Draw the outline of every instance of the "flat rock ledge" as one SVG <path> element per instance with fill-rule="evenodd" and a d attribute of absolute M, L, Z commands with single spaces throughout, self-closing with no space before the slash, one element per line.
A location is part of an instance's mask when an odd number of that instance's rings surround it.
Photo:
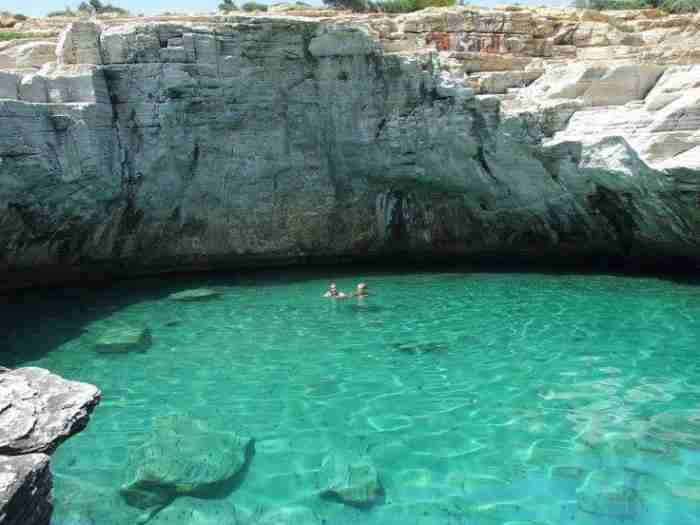
<path fill-rule="evenodd" d="M 173 301 L 186 302 L 205 301 L 218 298 L 222 295 L 222 292 L 213 289 L 203 288 L 199 288 L 197 289 L 192 289 L 186 290 L 169 295 L 168 298 Z"/>
<path fill-rule="evenodd" d="M 52 481 L 49 463 L 49 454 L 54 451 L 61 442 L 86 427 L 90 414 L 100 400 L 100 391 L 92 385 L 66 380 L 45 370 L 33 367 L 11 370 L 0 367 L 0 525 L 49 525 L 52 509 Z"/>

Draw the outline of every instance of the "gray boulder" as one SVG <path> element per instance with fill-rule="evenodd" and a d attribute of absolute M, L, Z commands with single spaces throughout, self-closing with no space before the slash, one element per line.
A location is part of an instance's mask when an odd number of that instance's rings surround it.
<path fill-rule="evenodd" d="M 0 455 L 14 455 L 41 452 L 51 453 L 64 440 L 83 429 L 89 420 L 89 415 L 100 399 L 100 392 L 94 385 L 66 380 L 43 369 L 31 367 L 0 373 Z"/>
<path fill-rule="evenodd" d="M 337 452 L 329 455 L 323 460 L 319 475 L 319 485 L 321 489 L 321 498 L 333 501 L 337 501 L 351 506 L 363 508 L 370 507 L 382 499 L 384 495 L 384 491 L 379 479 L 376 469 L 368 457 L 361 457 L 353 458 Z"/>
<path fill-rule="evenodd" d="M 211 495 L 218 492 L 232 490 L 241 481 L 254 454 L 254 440 L 237 434 L 213 431 L 207 428 L 206 422 L 179 416 L 163 416 L 155 419 L 152 438 L 132 452 L 126 471 L 126 481 L 122 487 L 121 494 L 130 505 L 145 509 L 167 504 L 179 495 Z"/>

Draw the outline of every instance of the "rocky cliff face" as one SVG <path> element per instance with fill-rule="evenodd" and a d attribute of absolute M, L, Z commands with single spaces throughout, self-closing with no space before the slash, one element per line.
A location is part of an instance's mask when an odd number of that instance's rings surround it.
<path fill-rule="evenodd" d="M 55 60 L 33 59 L 16 46 L 0 51 L 16 61 L 0 73 L 0 277 L 5 288 L 85 271 L 135 272 L 194 267 L 232 266 L 299 260 L 309 256 L 373 256 L 390 253 L 490 255 L 574 258 L 594 254 L 656 260 L 681 257 L 700 262 L 700 67 L 698 17 L 663 17 L 655 11 L 610 15 L 572 10 L 471 10 L 465 9 L 430 10 L 400 17 L 368 16 L 309 19 L 284 16 L 215 17 L 102 26 L 87 22 L 73 22 L 58 41 Z"/>

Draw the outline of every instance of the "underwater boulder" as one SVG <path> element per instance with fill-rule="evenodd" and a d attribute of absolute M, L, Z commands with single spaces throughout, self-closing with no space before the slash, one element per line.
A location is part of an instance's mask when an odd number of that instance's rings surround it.
<path fill-rule="evenodd" d="M 254 439 L 233 433 L 209 430 L 206 422 L 182 416 L 161 416 L 154 419 L 154 429 L 150 440 L 134 450 L 130 455 L 126 471 L 126 480 L 121 489 L 122 496 L 130 505 L 140 508 L 150 508 L 158 504 L 166 504 L 179 495 L 214 496 L 234 490 L 243 479 L 254 453 Z"/>
<path fill-rule="evenodd" d="M 578 509 L 582 512 L 594 516 L 617 520 L 636 520 L 644 506 L 638 489 L 640 473 L 629 469 L 601 469 L 589 473 L 582 485 L 577 490 Z"/>
<path fill-rule="evenodd" d="M 379 479 L 377 471 L 369 458 L 365 456 L 353 458 L 337 452 L 324 457 L 319 474 L 319 485 L 321 489 L 320 495 L 323 499 L 340 502 L 350 506 L 365 508 L 370 507 L 383 498 L 384 491 Z"/>
<path fill-rule="evenodd" d="M 223 293 L 217 290 L 206 288 L 199 288 L 193 289 L 186 290 L 169 295 L 167 298 L 174 301 L 185 302 L 206 301 L 220 297 Z"/>
<path fill-rule="evenodd" d="M 100 353 L 123 353 L 135 351 L 140 352 L 146 351 L 152 342 L 151 331 L 145 327 L 123 326 L 119 327 L 110 328 L 100 335 L 95 345 L 95 350 Z"/>
<path fill-rule="evenodd" d="M 321 525 L 323 522 L 313 510 L 307 507 L 299 506 L 291 506 L 275 510 L 264 514 L 254 525 Z"/>
<path fill-rule="evenodd" d="M 226 499 L 221 500 L 186 497 L 176 499 L 159 512 L 149 521 L 147 525 L 171 525 L 175 524 L 192 525 L 236 525 L 249 524 L 249 515 L 241 511 Z"/>
<path fill-rule="evenodd" d="M 122 525 L 126 523 L 133 525 L 140 525 L 147 522 L 164 507 L 162 503 L 149 508 L 142 509 L 129 506 L 119 494 L 116 488 L 89 481 L 73 476 L 58 474 L 54 489 L 54 500 L 56 509 L 53 514 L 51 524 L 56 525 L 86 525 L 98 523 L 100 525 Z"/>
<path fill-rule="evenodd" d="M 408 342 L 404 343 L 396 343 L 392 344 L 392 348 L 396 351 L 409 354 L 441 353 L 449 350 L 449 344 L 442 342 Z"/>

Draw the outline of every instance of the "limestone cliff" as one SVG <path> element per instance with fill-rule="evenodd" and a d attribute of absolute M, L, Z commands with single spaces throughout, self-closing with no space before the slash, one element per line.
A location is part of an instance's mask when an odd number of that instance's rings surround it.
<path fill-rule="evenodd" d="M 655 11 L 607 14 L 573 10 L 489 10 L 454 8 L 397 16 L 285 16 L 195 17 L 178 20 L 112 21 L 106 25 L 75 21 L 60 35 L 54 60 L 45 61 L 46 43 L 18 50 L 18 44 L 0 50 L 0 174 L 0 286 L 11 287 L 88 271 L 138 272 L 296 261 L 307 257 L 374 256 L 390 253 L 488 255 L 573 259 L 588 255 L 622 256 L 644 260 L 700 259 L 700 64 L 700 17 L 664 16 Z"/>

